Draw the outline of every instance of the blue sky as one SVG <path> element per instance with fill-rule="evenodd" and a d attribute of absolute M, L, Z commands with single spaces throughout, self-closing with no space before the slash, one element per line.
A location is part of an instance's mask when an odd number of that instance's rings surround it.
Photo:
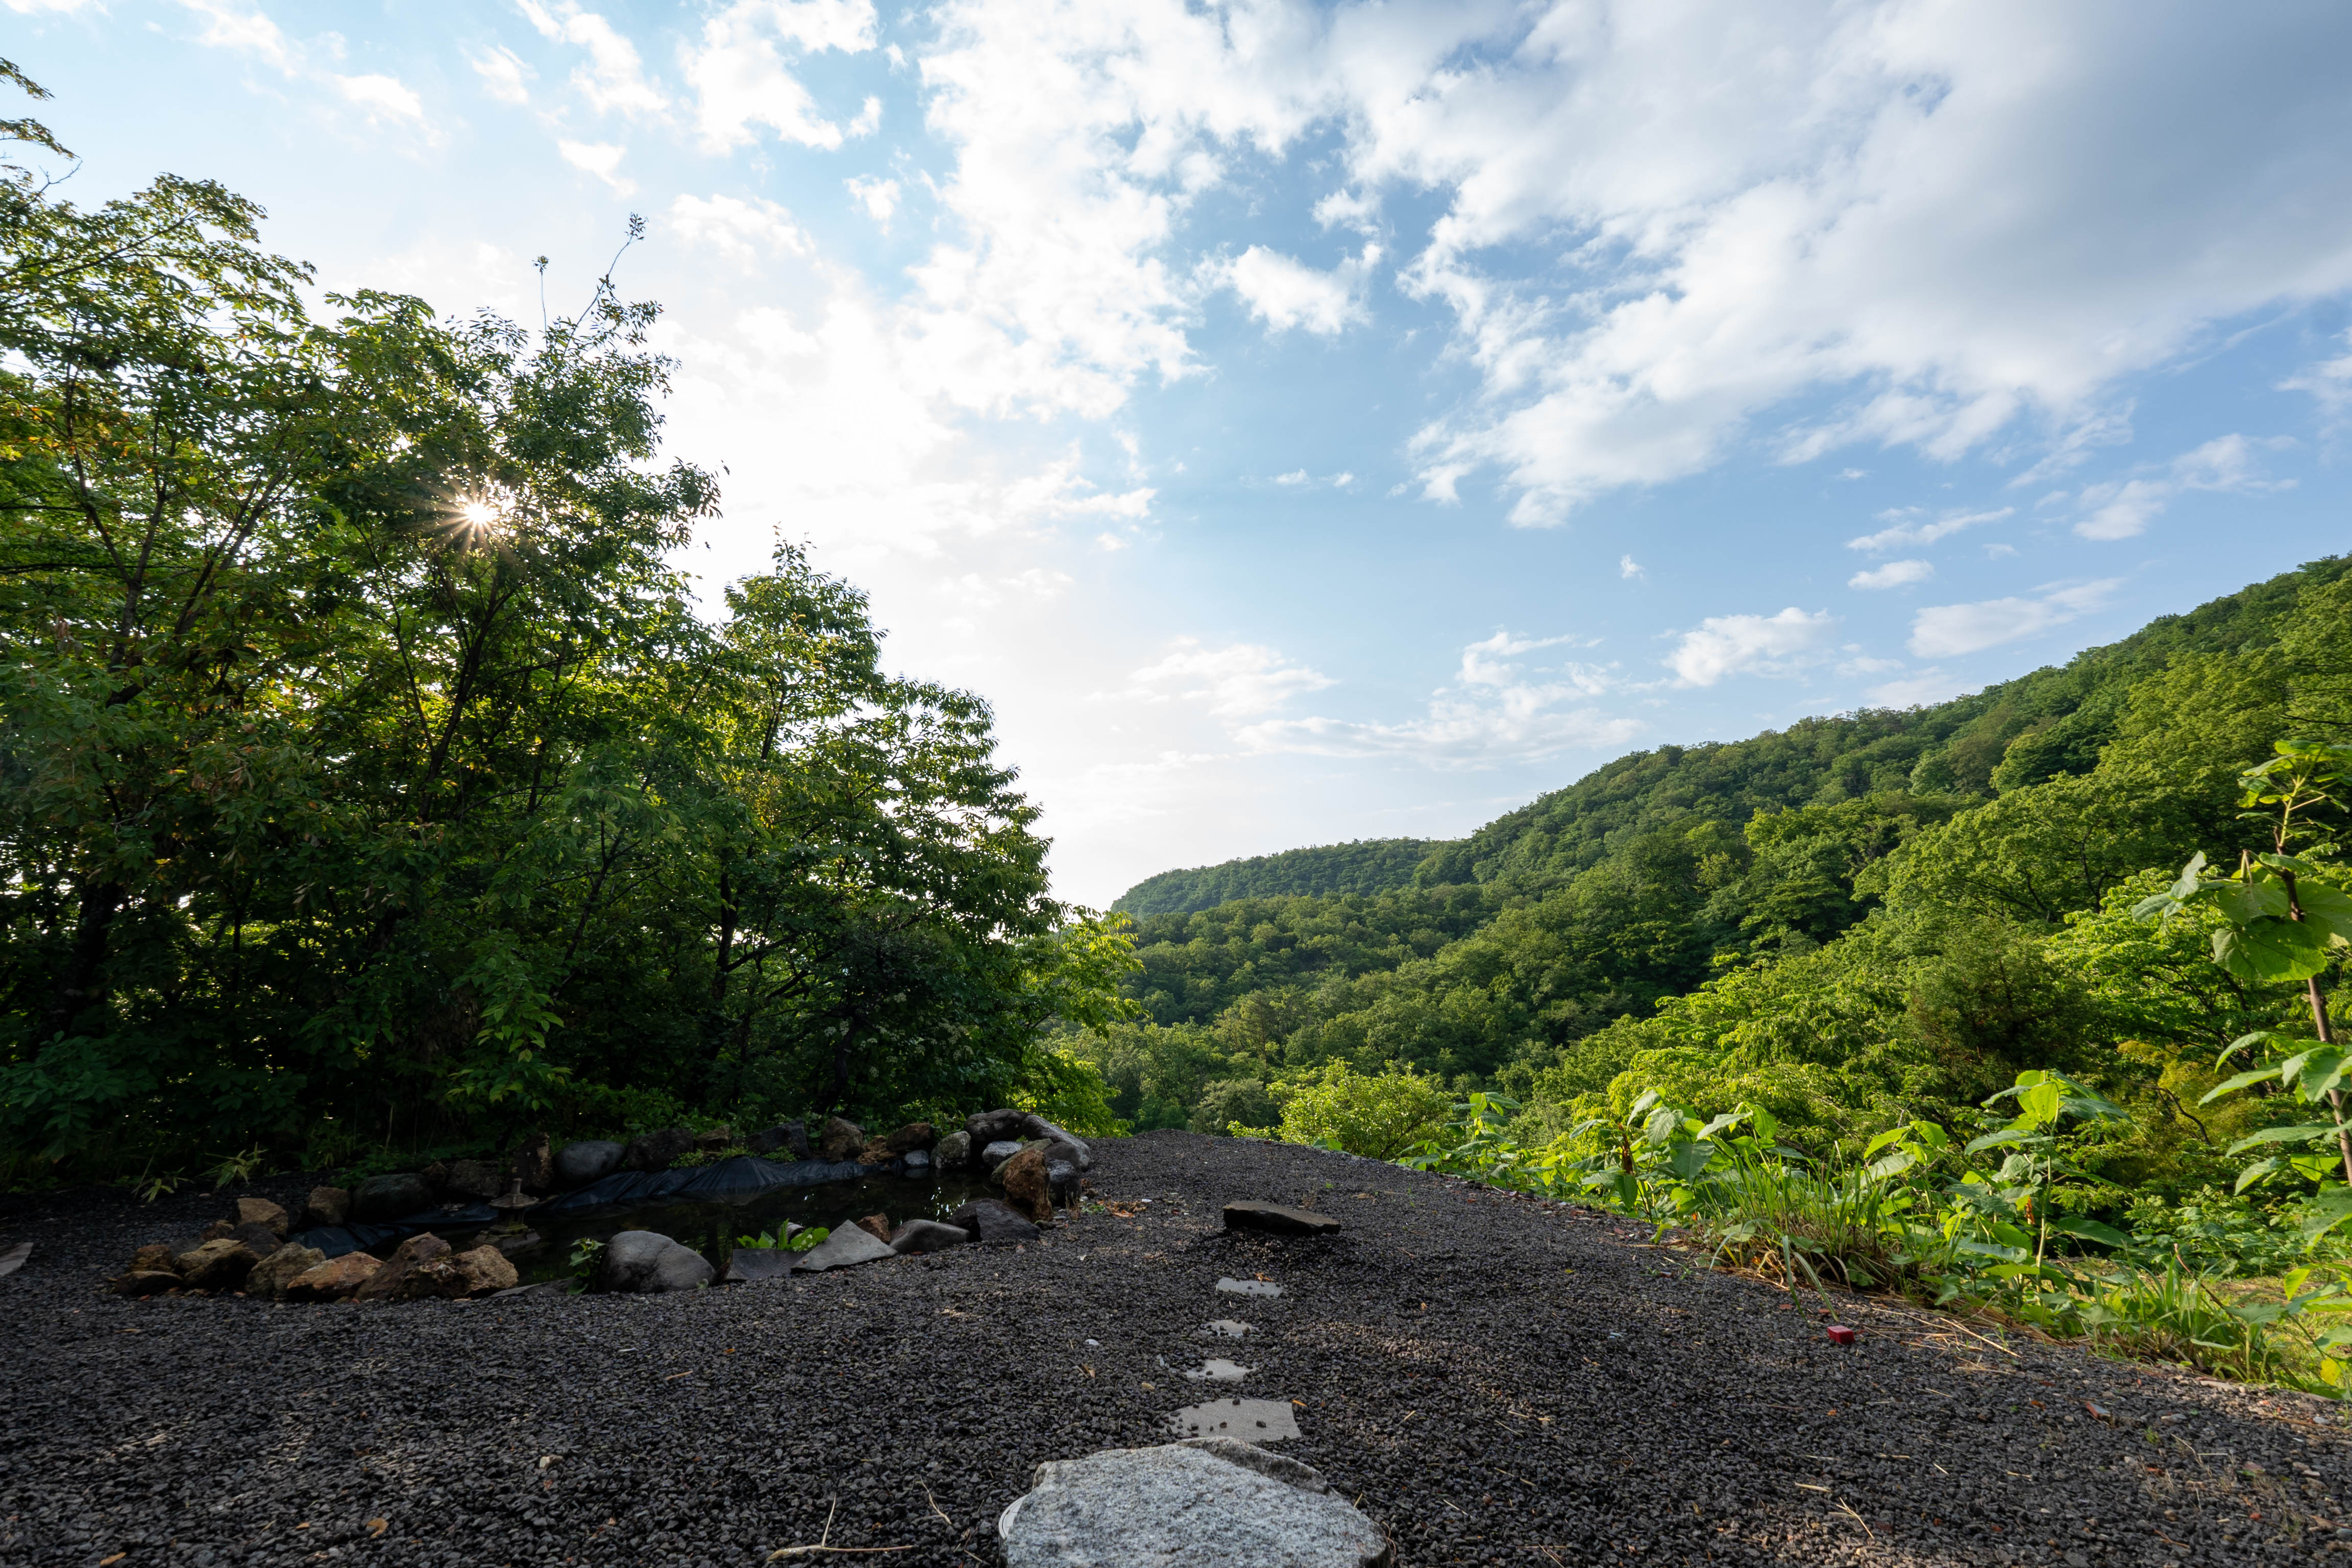
<path fill-rule="evenodd" d="M 540 254 L 559 310 L 582 300 L 635 211 L 650 225 L 620 280 L 666 305 L 672 449 L 727 470 L 727 510 L 688 563 L 712 584 L 758 566 L 779 529 L 871 592 L 894 666 L 982 692 L 1054 837 L 1057 890 L 1097 905 L 1157 869 L 1359 837 L 1456 835 L 1633 747 L 1738 737 L 1811 713 L 1936 700 L 2044 664 L 2347 543 L 2345 423 L 2352 400 L 2352 13 L 2338 5 L 1571 4 L 1203 5 L 1152 0 L 623 4 L 0 0 L 0 48 L 58 94 L 40 112 L 83 160 L 68 191 L 95 201 L 163 170 L 218 178 L 271 210 L 270 244 L 317 264 L 322 287 L 385 287 L 536 321 Z"/>

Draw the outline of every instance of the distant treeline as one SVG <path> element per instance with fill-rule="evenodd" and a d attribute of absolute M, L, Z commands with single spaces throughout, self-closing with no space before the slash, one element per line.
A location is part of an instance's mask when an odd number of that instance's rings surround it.
<path fill-rule="evenodd" d="M 1202 868 L 1166 871 L 1137 884 L 1112 904 L 1111 910 L 1135 917 L 1190 913 L 1243 899 L 1295 896 L 1371 895 L 1411 885 L 1417 868 L 1435 850 L 1447 847 L 1440 841 L 1399 838 L 1369 840 L 1292 850 Z"/>

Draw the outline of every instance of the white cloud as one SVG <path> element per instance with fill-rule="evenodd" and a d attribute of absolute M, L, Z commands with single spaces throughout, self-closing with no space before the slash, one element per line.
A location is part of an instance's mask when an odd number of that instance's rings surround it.
<path fill-rule="evenodd" d="M 1892 524 L 1880 531 L 1849 540 L 1847 548 L 1874 552 L 1933 543 L 1967 529 L 1988 522 L 2001 521 L 2014 514 L 2014 507 L 1983 511 L 1952 510 L 1931 522 L 1915 521 L 1924 515 L 1921 508 L 1891 509 L 1877 514 L 1877 520 Z"/>
<path fill-rule="evenodd" d="M 1646 575 L 1644 569 L 1629 554 L 1623 554 L 1619 564 L 1621 578 L 1628 580 L 1644 579 Z"/>
<path fill-rule="evenodd" d="M 301 65 L 297 50 L 275 22 L 258 8 L 240 6 L 230 0 L 182 0 L 182 4 L 205 18 L 207 26 L 197 41 L 206 46 L 227 48 L 254 55 L 289 76 L 299 74 Z"/>
<path fill-rule="evenodd" d="M 668 107 L 667 99 L 645 77 L 637 48 L 600 14 L 582 10 L 572 0 L 562 0 L 552 7 L 530 0 L 515 0 L 519 7 L 542 37 L 583 49 L 589 59 L 572 74 L 571 84 L 594 111 L 636 117 L 657 116 Z"/>
<path fill-rule="evenodd" d="M 1927 607 L 1916 612 L 1908 646 L 1913 654 L 1928 658 L 1969 654 L 2047 631 L 2101 606 L 2121 579 L 2107 579 L 2079 584 L 2045 589 L 2034 597 L 2010 597 L 1971 604 Z"/>
<path fill-rule="evenodd" d="M 1785 676 L 1823 657 L 1835 622 L 1826 610 L 1809 614 L 1791 605 L 1775 616 L 1738 615 L 1706 618 L 1698 629 L 1684 633 L 1678 645 L 1664 661 L 1683 686 L 1706 687 L 1732 675 Z"/>
<path fill-rule="evenodd" d="M 1946 675 L 1939 668 L 1932 667 L 1905 679 L 1881 684 L 1865 694 L 1873 706 L 1899 709 L 1933 705 L 1947 700 L 1969 689 L 1965 683 Z"/>
<path fill-rule="evenodd" d="M 870 131 L 878 121 L 879 103 L 868 98 L 862 109 L 863 118 L 847 130 L 821 112 L 812 93 L 788 66 L 785 58 L 828 50 L 859 54 L 876 47 L 876 14 L 871 0 L 738 0 L 705 22 L 700 41 L 681 47 L 684 74 L 696 93 L 696 116 L 706 150 L 719 153 L 752 141 L 754 126 L 765 126 L 782 141 L 816 148 L 838 149 L 847 135 Z"/>
<path fill-rule="evenodd" d="M 1934 574 L 1933 565 L 1925 560 L 1906 559 L 1888 563 L 1879 567 L 1861 572 L 1849 579 L 1848 586 L 1854 589 L 1877 590 L 1895 588 L 1922 582 Z"/>
<path fill-rule="evenodd" d="M 335 77 L 331 78 L 340 93 L 348 100 L 368 111 L 371 123 L 382 116 L 421 124 L 424 118 L 424 107 L 417 94 L 393 77 L 376 74 Z"/>
<path fill-rule="evenodd" d="M 2352 352 L 2342 356 L 2316 362 L 2302 372 L 2280 383 L 2280 389 L 2305 392 L 2316 400 L 2325 417 L 2331 421 L 2340 420 L 2352 407 Z M 2352 348 L 2352 331 L 2346 334 L 2347 348 Z"/>
<path fill-rule="evenodd" d="M 720 253 L 750 268 L 781 255 L 806 256 L 812 252 L 812 243 L 783 207 L 761 198 L 744 199 L 723 195 L 698 197 L 682 195 L 674 200 L 669 212 L 669 227 L 681 240 Z M 590 168 L 609 180 L 609 173 Z"/>
<path fill-rule="evenodd" d="M 1209 712 L 1225 716 L 1250 716 L 1269 711 L 1297 694 L 1327 689 L 1335 682 L 1309 667 L 1293 664 L 1275 649 L 1258 645 L 1236 644 L 1212 649 L 1192 637 L 1181 637 L 1155 663 L 1134 671 L 1129 679 L 1130 691 L 1208 702 Z"/>
<path fill-rule="evenodd" d="M 2270 480 L 2258 469 L 2255 448 L 2292 445 L 2281 438 L 2252 442 L 2242 435 L 2233 434 L 2215 438 L 2162 466 L 2156 476 L 2085 487 L 2078 500 L 2084 514 L 2073 530 L 2082 537 L 2101 542 L 2137 537 L 2183 490 L 2262 495 L 2294 488 L 2294 480 Z"/>
<path fill-rule="evenodd" d="M 558 149 L 562 157 L 574 166 L 603 180 L 618 194 L 625 195 L 635 190 L 635 183 L 618 174 L 618 164 L 627 151 L 625 145 L 605 143 L 590 143 L 559 139 Z"/>
<path fill-rule="evenodd" d="M 468 62 L 481 79 L 485 92 L 498 101 L 520 105 L 529 102 L 528 79 L 531 74 L 530 68 L 509 49 L 500 47 L 478 55 L 468 54 Z"/>
<path fill-rule="evenodd" d="M 898 181 L 859 175 L 845 182 L 848 192 L 873 221 L 887 231 L 901 195 L 901 188 Z"/>
<path fill-rule="evenodd" d="M 1297 327 L 1318 335 L 1336 335 L 1349 326 L 1370 320 L 1361 295 L 1381 251 L 1379 246 L 1368 244 L 1360 255 L 1328 271 L 1318 270 L 1281 253 L 1254 244 L 1231 263 L 1211 269 L 1211 275 L 1234 290 L 1273 333 Z"/>
<path fill-rule="evenodd" d="M 1469 467 L 1492 465 L 1523 492 L 1514 520 L 1545 523 L 1606 488 L 1662 482 L 1705 468 L 1757 434 L 1760 418 L 1802 394 L 1834 405 L 1767 437 L 1792 460 L 1864 441 L 1949 459 L 2010 430 L 2073 429 L 2101 416 L 2120 378 L 2172 361 L 2213 321 L 2352 287 L 2352 165 L 2335 153 L 2352 137 L 2352 101 L 2309 62 L 2307 16 L 2176 15 L 2158 28 L 2126 7 L 1891 3 L 1800 8 L 1720 4 L 1626 4 L 1511 12 L 1517 32 L 1489 40 L 1476 65 L 1418 78 L 1386 61 L 1385 91 L 1367 82 L 1349 155 L 1357 184 L 1444 190 L 1450 206 L 1405 277 L 1454 309 L 1490 396 L 1424 433 L 1425 472 L 1439 489 Z M 1499 270 L 1499 258 L 1573 236 L 1557 278 Z M 2263 81 L 2263 92 L 2215 96 L 2187 115 L 2164 81 Z"/>

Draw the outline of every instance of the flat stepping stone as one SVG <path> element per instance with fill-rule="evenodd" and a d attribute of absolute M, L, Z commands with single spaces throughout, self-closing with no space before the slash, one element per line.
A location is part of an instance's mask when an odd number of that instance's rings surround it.
<path fill-rule="evenodd" d="M 1179 1409 L 1170 1419 L 1171 1429 L 1182 1436 L 1219 1436 L 1238 1438 L 1253 1444 L 1297 1438 L 1299 1435 L 1293 1408 L 1287 1402 L 1235 1398 L 1213 1401 Z"/>
<path fill-rule="evenodd" d="M 1283 1236 L 1332 1235 L 1342 1228 L 1337 1219 L 1304 1209 L 1261 1201 L 1244 1200 L 1227 1204 L 1223 1210 L 1223 1225 L 1228 1230 L 1245 1229 Z"/>
<path fill-rule="evenodd" d="M 1213 1321 L 1202 1327 L 1202 1332 L 1213 1337 L 1244 1339 L 1255 1331 L 1250 1324 L 1234 1320 L 1224 1319 Z"/>
<path fill-rule="evenodd" d="M 5 1277 L 17 1271 L 30 1257 L 34 1245 L 31 1241 L 26 1241 L 18 1244 L 0 1253 L 0 1277 Z"/>
<path fill-rule="evenodd" d="M 1184 1375 L 1188 1380 L 1238 1383 L 1253 1369 L 1219 1358 L 1213 1358 L 1205 1361 L 1201 1368 L 1186 1372 Z"/>
<path fill-rule="evenodd" d="M 732 1253 L 728 1269 L 720 1280 L 722 1284 L 771 1282 L 786 1279 L 792 1272 L 796 1259 L 794 1254 L 782 1248 L 738 1247 Z"/>
<path fill-rule="evenodd" d="M 1221 1292 L 1256 1297 L 1279 1297 L 1282 1293 L 1282 1288 L 1275 1282 L 1253 1279 L 1245 1280 L 1228 1277 L 1218 1279 L 1215 1289 Z"/>
<path fill-rule="evenodd" d="M 834 1228 L 826 1240 L 801 1257 L 796 1266 L 799 1272 L 812 1273 L 860 1265 L 898 1257 L 888 1245 L 858 1226 L 845 1225 Z"/>
<path fill-rule="evenodd" d="M 1213 1437 L 1151 1447 L 1111 1450 L 1038 1466 L 1031 1490 L 1004 1509 L 996 1525 L 1008 1568 L 1392 1568 L 1393 1558 L 1382 1531 L 1309 1467 L 1230 1438 Z"/>

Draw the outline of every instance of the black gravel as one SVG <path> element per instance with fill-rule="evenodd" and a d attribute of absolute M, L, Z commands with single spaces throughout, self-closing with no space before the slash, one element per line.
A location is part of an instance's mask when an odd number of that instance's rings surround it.
<path fill-rule="evenodd" d="M 2003 1348 L 1918 1310 L 1841 1300 L 1858 1344 L 1831 1344 L 1819 1310 L 1752 1281 L 1704 1272 L 1604 1218 L 1310 1150 L 1163 1132 L 1099 1146 L 1095 1197 L 1155 1200 L 1141 1218 L 1092 1211 L 1024 1248 L 969 1247 L 797 1281 L 658 1298 L 536 1297 L 499 1303 L 282 1307 L 241 1299 L 118 1300 L 98 1289 L 140 1241 L 184 1237 L 225 1205 L 190 1194 L 149 1209 L 104 1192 L 11 1201 L 0 1213 L 0 1247 L 34 1239 L 32 1261 L 0 1285 L 0 1563 L 751 1564 L 797 1542 L 914 1550 L 831 1563 L 996 1563 L 992 1522 L 1043 1459 L 1158 1441 L 1173 1409 L 1217 1392 L 1296 1400 L 1302 1436 L 1283 1450 L 1318 1468 L 1393 1536 L 1399 1563 L 2003 1563 L 2245 1564 L 2352 1555 L 2346 1428 L 2314 1424 L 2319 1402 L 2228 1387 L 2015 1337 Z M 1288 1241 L 1223 1235 L 1217 1208 L 1237 1196 L 1307 1204 L 1344 1220 L 1339 1237 Z M 1240 1388 L 1186 1383 L 1180 1371 L 1216 1354 L 1256 1369 Z M 1216 1292 L 1220 1275 L 1268 1277 L 1286 1290 L 1273 1301 Z M 1223 1316 L 1258 1326 L 1241 1344 L 1199 1335 Z M 256 1187 L 285 1203 L 301 1182 Z"/>

